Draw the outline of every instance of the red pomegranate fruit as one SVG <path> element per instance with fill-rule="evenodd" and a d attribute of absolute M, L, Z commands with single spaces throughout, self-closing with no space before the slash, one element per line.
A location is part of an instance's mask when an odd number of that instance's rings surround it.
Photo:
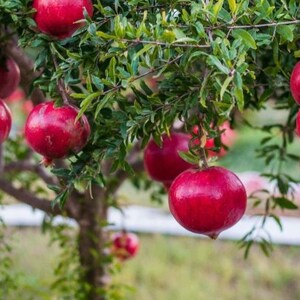
<path fill-rule="evenodd" d="M 179 175 L 173 182 L 169 190 L 169 204 L 170 210 L 175 219 L 186 229 L 192 232 L 206 235 L 214 239 L 224 230 L 232 226 L 238 222 L 245 212 L 247 199 L 245 188 L 239 178 L 233 172 L 221 167 L 211 167 L 201 170 L 195 168 L 187 170 Z"/>
<path fill-rule="evenodd" d="M 293 97 L 295 101 L 299 104 L 300 104 L 300 62 L 298 62 L 294 67 L 291 74 L 290 79 L 290 89 Z"/>
<path fill-rule="evenodd" d="M 4 102 L 5 101 L 0 100 L 0 144 L 1 144 L 8 138 L 11 128 L 12 122 L 11 113 L 8 107 Z"/>
<path fill-rule="evenodd" d="M 44 156 L 45 160 L 45 164 L 49 163 L 54 159 L 64 158 L 78 152 L 86 145 L 90 132 L 90 128 L 88 120 L 84 114 L 76 123 L 75 121 L 79 111 L 76 107 L 69 105 L 64 105 L 60 107 L 55 107 L 53 101 L 39 104 L 32 110 L 27 119 L 25 125 L 25 137 L 28 143 L 33 150 Z"/>
<path fill-rule="evenodd" d="M 60 39 L 64 39 L 70 37 L 77 29 L 83 25 L 83 22 L 77 22 L 80 20 L 84 19 L 84 7 L 91 18 L 93 14 L 93 5 L 91 0 L 33 0 L 33 6 L 36 10 L 36 14 L 34 16 L 35 21 L 39 29 L 44 33 L 51 35 Z"/>
<path fill-rule="evenodd" d="M 167 134 L 162 135 L 162 146 L 157 145 L 152 138 L 145 149 L 144 154 L 144 165 L 145 169 L 149 175 L 152 179 L 157 181 L 162 182 L 168 186 L 180 173 L 192 166 L 191 164 L 185 161 L 179 156 L 178 152 L 187 152 L 189 148 L 190 135 L 182 133 L 177 133 L 173 132 L 170 136 L 166 135 Z"/>
<path fill-rule="evenodd" d="M 139 240 L 137 236 L 135 234 L 126 232 L 127 231 L 122 231 L 113 235 L 112 240 L 112 254 L 121 260 L 126 260 L 136 255 L 139 249 Z"/>
<path fill-rule="evenodd" d="M 20 70 L 18 66 L 14 60 L 10 58 L 6 58 L 8 59 L 1 59 L 0 62 L 0 98 L 6 98 L 10 96 L 15 90 L 19 84 L 20 82 Z"/>

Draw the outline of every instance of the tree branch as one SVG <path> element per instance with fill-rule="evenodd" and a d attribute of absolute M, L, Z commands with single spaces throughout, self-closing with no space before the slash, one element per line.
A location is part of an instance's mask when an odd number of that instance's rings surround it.
<path fill-rule="evenodd" d="M 47 213 L 47 214 L 56 215 L 61 215 L 62 211 L 57 207 L 52 208 L 51 203 L 49 200 L 36 197 L 34 194 L 23 188 L 18 188 L 14 187 L 10 181 L 4 179 L 0 179 L 0 189 L 4 192 L 10 195 L 19 201 L 27 204 L 33 207 L 41 210 Z"/>
<path fill-rule="evenodd" d="M 276 22 L 264 23 L 260 24 L 242 25 L 237 25 L 227 26 L 223 25 L 214 27 L 210 27 L 211 29 L 220 28 L 224 27 L 228 29 L 247 29 L 258 28 L 271 27 L 275 27 L 283 25 L 295 25 L 300 24 L 300 20 L 289 20 L 291 21 Z"/>
<path fill-rule="evenodd" d="M 21 85 L 28 96 L 32 82 L 35 79 L 41 75 L 41 71 L 34 71 L 34 63 L 30 57 L 21 49 L 11 40 L 11 41 L 6 44 L 5 51 L 11 58 L 13 58 L 18 65 L 20 69 L 21 75 Z M 31 99 L 35 105 L 44 102 L 45 100 L 44 94 L 42 93 L 40 89 L 37 88 L 33 90 Z"/>
<path fill-rule="evenodd" d="M 4 168 L 4 172 L 21 171 L 27 171 L 35 173 L 47 184 L 55 185 L 58 184 L 58 180 L 55 177 L 48 174 L 42 166 L 37 164 L 34 164 L 27 160 L 22 160 L 24 161 L 18 161 L 7 164 Z"/>

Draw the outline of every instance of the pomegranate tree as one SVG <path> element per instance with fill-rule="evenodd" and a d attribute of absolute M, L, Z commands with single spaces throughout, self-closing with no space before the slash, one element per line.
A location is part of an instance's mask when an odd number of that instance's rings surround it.
<path fill-rule="evenodd" d="M 170 210 L 175 219 L 186 229 L 195 233 L 204 234 L 215 239 L 223 230 L 227 229 L 237 223 L 245 213 L 247 197 L 245 188 L 239 178 L 233 172 L 221 167 L 209 167 L 204 169 L 191 168 L 180 174 L 173 182 L 169 190 L 169 204 Z"/>
<path fill-rule="evenodd" d="M 0 100 L 0 144 L 4 142 L 7 138 L 11 129 L 12 122 L 11 113 L 8 107 L 4 102 L 5 101 Z"/>
<path fill-rule="evenodd" d="M 20 82 L 20 70 L 18 66 L 14 60 L 10 58 L 4 58 L 0 59 L 0 98 L 6 98 L 10 96 L 15 90 L 19 84 Z"/>
<path fill-rule="evenodd" d="M 149 142 L 145 149 L 144 154 L 144 166 L 147 172 L 152 179 L 160 182 L 164 183 L 165 186 L 169 186 L 176 177 L 178 175 L 185 170 L 191 167 L 192 165 L 184 160 L 178 155 L 180 151 L 184 152 L 188 152 L 189 148 L 189 142 L 191 138 L 188 134 L 172 132 L 170 136 L 166 134 L 162 135 L 162 146 L 157 145 L 153 139 Z"/>
<path fill-rule="evenodd" d="M 50 101 L 38 105 L 32 110 L 27 119 L 25 125 L 25 137 L 31 148 L 40 154 L 43 155 L 47 162 L 51 163 L 52 159 L 56 159 L 63 158 L 78 152 L 86 145 L 90 132 L 90 128 L 88 120 L 84 114 L 77 122 L 76 119 L 79 110 L 75 107 L 71 105 L 64 105 L 60 107 L 55 107 L 54 102 Z"/>
<path fill-rule="evenodd" d="M 107 227 L 110 206 L 121 209 L 123 202 L 119 190 L 127 179 L 132 179 L 135 187 L 149 187 L 141 173 L 144 169 L 139 145 L 153 136 L 160 138 L 162 129 L 170 130 L 178 120 L 185 121 L 188 126 L 197 123 L 200 129 L 208 129 L 210 122 L 218 124 L 232 117 L 254 129 L 261 128 L 265 139 L 258 143 L 259 134 L 251 136 L 249 151 L 257 144 L 257 165 L 274 187 L 270 192 L 264 191 L 265 216 L 275 217 L 277 208 L 294 209 L 293 183 L 298 181 L 297 171 L 290 168 L 299 158 L 290 147 L 297 109 L 297 102 L 291 100 L 288 77 L 299 56 L 299 1 L 264 1 L 264 5 L 254 5 L 260 1 L 151 1 L 39 0 L 9 1 L 0 1 L 0 66 L 4 57 L 14 58 L 21 70 L 21 86 L 35 106 L 49 99 L 73 97 L 84 112 L 88 110 L 93 134 L 87 147 L 83 147 L 76 160 L 58 162 L 51 172 L 45 171 L 25 149 L 21 136 L 17 136 L 8 143 L 3 143 L 1 161 L 0 191 L 51 216 L 63 215 L 77 222 L 76 234 L 62 234 L 60 226 L 54 226 L 59 245 L 64 246 L 62 259 L 57 259 L 55 289 L 49 288 L 49 298 L 59 298 L 103 300 L 119 293 L 113 283 L 109 288 L 107 277 L 111 267 L 104 251 L 108 244 Z M 173 210 L 188 228 L 214 237 L 239 215 L 235 205 L 244 199 L 244 195 L 233 203 L 237 191 L 233 192 L 232 177 L 226 170 L 222 177 L 214 168 L 185 170 L 201 158 L 203 164 L 206 153 L 192 144 L 190 153 L 183 156 L 192 164 L 185 163 L 178 155 L 178 151 L 188 151 L 188 137 L 176 144 L 173 138 L 163 136 L 161 146 L 149 147 L 149 158 L 145 152 L 145 167 L 151 177 L 170 187 L 170 198 Z M 34 109 L 27 122 L 26 137 L 33 147 L 49 160 L 67 156 L 77 151 L 85 144 L 89 131 L 82 117 L 77 124 L 68 112 L 47 105 Z M 246 251 L 257 240 L 268 251 L 265 230 L 253 230 L 241 243 Z M 265 109 L 274 117 L 258 122 L 252 118 L 251 113 Z M 298 83 L 297 64 L 291 78 L 291 88 L 298 104 Z M 183 214 L 193 201 L 197 203 L 195 209 Z M 168 143 L 172 143 L 164 159 L 160 158 Z M 152 198 L 157 199 L 161 193 L 153 188 Z M 280 120 L 276 120 L 272 109 L 280 111 Z M 159 87 L 156 82 L 147 82 L 147 76 L 159 81 Z M 198 139 L 202 137 L 201 146 L 205 146 L 205 137 L 199 133 Z M 193 178 L 184 182 L 182 178 L 188 174 Z M 210 226 L 205 227 L 204 220 L 212 220 Z M 17 285 L 20 291 L 24 290 L 20 279 Z M 47 193 L 46 186 L 52 188 L 55 193 Z M 205 215 L 202 202 L 208 203 Z M 18 295 L 12 294 L 11 299 L 19 299 Z M 214 205 L 210 205 L 209 199 L 216 200 Z M 66 237 L 74 240 L 66 244 Z M 0 274 L 4 273 L 0 262 Z M 177 144 L 186 146 L 178 149 Z"/>
<path fill-rule="evenodd" d="M 139 241 L 138 237 L 134 233 L 130 233 L 126 231 L 122 231 L 114 234 L 112 238 L 112 253 L 113 255 L 121 260 L 126 260 L 136 255 L 139 249 Z"/>
<path fill-rule="evenodd" d="M 43 32 L 51 35 L 60 39 L 63 39 L 71 36 L 78 28 L 85 23 L 77 21 L 84 19 L 84 10 L 86 10 L 90 17 L 93 15 L 93 6 L 92 1 L 88 0 L 33 0 L 33 6 L 36 10 L 36 13 L 34 17 L 36 23 L 39 29 Z"/>

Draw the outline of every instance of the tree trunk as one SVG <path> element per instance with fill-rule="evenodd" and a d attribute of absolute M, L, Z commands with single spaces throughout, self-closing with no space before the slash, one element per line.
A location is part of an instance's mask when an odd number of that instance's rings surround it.
<path fill-rule="evenodd" d="M 83 273 L 83 281 L 88 284 L 89 288 L 87 299 L 94 300 L 102 300 L 106 298 L 103 294 L 103 290 L 108 283 L 109 279 L 106 270 L 106 261 L 104 250 L 107 240 L 107 234 L 104 232 L 103 227 L 107 220 L 107 206 L 104 191 L 97 187 L 93 186 L 92 191 L 92 195 L 87 191 L 84 201 L 81 206 L 80 216 L 78 221 L 79 225 L 79 236 L 78 243 L 80 262 Z"/>

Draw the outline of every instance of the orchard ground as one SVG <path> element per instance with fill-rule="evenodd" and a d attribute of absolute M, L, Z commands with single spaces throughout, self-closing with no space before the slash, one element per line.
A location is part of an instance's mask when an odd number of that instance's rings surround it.
<path fill-rule="evenodd" d="M 122 284 L 136 287 L 133 292 L 124 288 L 130 300 L 153 300 L 220 299 L 225 300 L 242 299 L 291 300 L 300 299 L 300 288 L 299 283 L 300 274 L 299 261 L 300 257 L 299 248 L 295 247 L 276 247 L 271 257 L 265 257 L 255 245 L 248 259 L 244 261 L 242 252 L 238 249 L 236 243 L 189 238 L 184 238 L 154 235 L 140 235 L 141 247 L 140 251 L 136 257 L 123 264 L 121 272 L 113 279 L 116 284 Z M 49 237 L 40 233 L 38 229 L 9 229 L 13 249 L 14 270 L 16 282 L 18 286 L 13 295 L 7 300 L 22 299 L 46 300 L 55 299 L 49 287 L 55 278 L 52 272 L 59 249 L 55 246 L 49 247 Z"/>

